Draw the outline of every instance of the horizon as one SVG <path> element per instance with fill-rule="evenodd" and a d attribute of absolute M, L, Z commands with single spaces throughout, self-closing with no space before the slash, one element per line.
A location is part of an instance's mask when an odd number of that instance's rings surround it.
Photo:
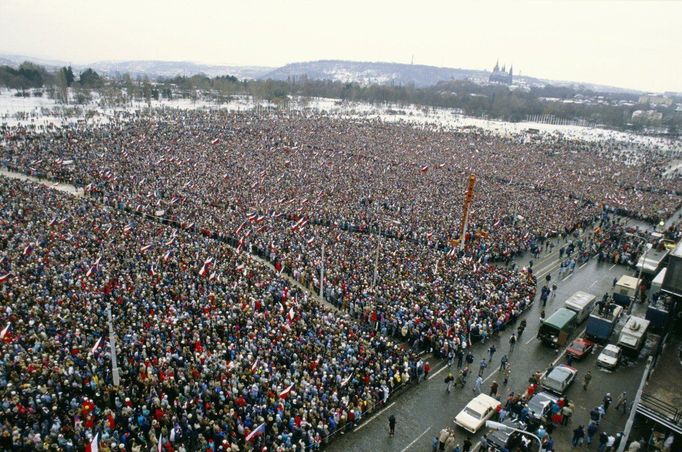
<path fill-rule="evenodd" d="M 274 0 L 258 0 L 246 5 L 230 5 L 208 0 L 189 11 L 179 1 L 168 1 L 162 9 L 151 3 L 137 5 L 129 0 L 95 6 L 83 0 L 71 0 L 57 4 L 43 0 L 6 0 L 0 7 L 0 53 L 86 65 L 101 62 L 143 61 L 190 62 L 195 64 L 278 68 L 287 64 L 328 60 L 409 64 L 413 56 L 415 65 L 490 71 L 497 61 L 514 66 L 516 74 L 546 80 L 599 85 L 648 92 L 682 92 L 682 61 L 675 56 L 682 54 L 682 28 L 675 23 L 682 15 L 682 2 L 643 2 L 621 1 L 576 2 L 487 2 L 457 5 L 436 1 L 426 2 L 417 9 L 406 3 L 382 2 L 366 5 L 354 0 L 348 8 L 335 9 L 306 0 L 299 0 L 282 4 Z M 361 14 L 351 5 L 362 5 Z"/>

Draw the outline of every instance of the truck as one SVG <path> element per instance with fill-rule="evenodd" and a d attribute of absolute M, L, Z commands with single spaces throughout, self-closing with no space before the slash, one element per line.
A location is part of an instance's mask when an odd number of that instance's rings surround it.
<path fill-rule="evenodd" d="M 636 297 L 639 286 L 639 282 L 638 278 L 624 275 L 617 281 L 613 291 L 613 298 L 616 303 L 622 306 L 627 307 Z"/>
<path fill-rule="evenodd" d="M 560 308 L 549 317 L 542 321 L 537 337 L 545 344 L 557 348 L 565 344 L 569 341 L 575 330 L 576 326 L 576 313 L 570 309 L 564 308 Z"/>
<path fill-rule="evenodd" d="M 596 296 L 592 294 L 582 291 L 578 291 L 565 300 L 565 307 L 575 312 L 576 312 L 576 324 L 581 324 L 590 314 L 592 312 L 596 302 Z"/>
<path fill-rule="evenodd" d="M 648 320 L 634 316 L 630 316 L 621 331 L 618 340 L 617 345 L 621 347 L 624 354 L 634 357 L 638 355 L 645 342 L 650 322 Z"/>
<path fill-rule="evenodd" d="M 652 295 L 656 294 L 661 291 L 661 288 L 667 271 L 667 267 L 663 267 L 665 268 L 661 269 L 652 281 L 650 290 L 650 294 Z"/>
<path fill-rule="evenodd" d="M 623 311 L 623 307 L 614 303 L 604 306 L 597 306 L 588 317 L 585 334 L 587 338 L 599 343 L 603 343 L 607 342 L 615 327 Z"/>
<path fill-rule="evenodd" d="M 655 275 L 663 266 L 670 251 L 663 246 L 662 249 L 651 249 L 639 258 L 635 268 L 645 274 Z"/>

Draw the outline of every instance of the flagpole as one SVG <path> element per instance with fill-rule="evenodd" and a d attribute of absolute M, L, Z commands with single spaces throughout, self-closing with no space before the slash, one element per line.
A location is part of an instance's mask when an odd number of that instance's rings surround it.
<path fill-rule="evenodd" d="M 110 302 L 107 308 L 107 312 L 109 331 L 110 352 L 112 368 L 112 377 L 114 386 L 119 386 L 120 380 L 119 369 L 117 365 L 117 359 L 115 341 L 116 339 L 114 331 L 111 310 L 111 304 Z"/>
<path fill-rule="evenodd" d="M 324 274 L 324 262 L 325 256 L 324 258 L 325 250 L 325 245 L 323 242 L 322 247 L 321 267 L 320 282 L 320 291 L 319 295 L 321 299 L 324 299 L 323 294 Z"/>
<path fill-rule="evenodd" d="M 376 285 L 377 280 L 378 276 L 378 264 L 379 252 L 379 248 L 377 245 L 376 251 L 374 265 L 374 271 L 372 285 L 373 289 Z"/>

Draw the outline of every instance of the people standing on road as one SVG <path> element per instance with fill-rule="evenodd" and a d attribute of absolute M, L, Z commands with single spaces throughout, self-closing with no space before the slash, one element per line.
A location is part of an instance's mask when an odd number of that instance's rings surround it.
<path fill-rule="evenodd" d="M 566 361 L 569 366 L 572 366 L 574 358 L 574 357 L 571 353 L 567 353 L 566 356 Z"/>
<path fill-rule="evenodd" d="M 474 356 L 472 352 L 470 351 L 469 351 L 466 356 L 466 362 L 469 364 L 473 364 L 474 360 Z"/>
<path fill-rule="evenodd" d="M 460 369 L 461 369 L 463 365 L 464 353 L 461 348 L 459 348 L 456 353 L 457 361 L 457 368 Z"/>
<path fill-rule="evenodd" d="M 464 388 L 465 384 L 465 378 L 463 372 L 464 371 L 460 371 L 457 377 L 456 384 L 455 382 L 455 387 L 459 386 L 462 388 Z"/>
<path fill-rule="evenodd" d="M 592 378 L 592 375 L 590 370 L 588 370 L 583 379 L 583 389 L 586 391 Z"/>
<path fill-rule="evenodd" d="M 471 451 L 472 443 L 470 437 L 468 437 L 464 440 L 462 448 L 462 452 L 469 452 Z"/>
<path fill-rule="evenodd" d="M 619 412 L 621 405 L 623 408 L 623 412 L 625 413 L 627 409 L 627 401 L 628 403 L 627 396 L 627 392 L 623 391 L 618 398 L 615 406 L 615 410 Z"/>
<path fill-rule="evenodd" d="M 479 375 L 476 379 L 474 384 L 474 388 L 471 390 L 475 393 L 481 393 L 481 386 L 483 382 L 483 380 L 482 376 Z"/>
<path fill-rule="evenodd" d="M 513 332 L 509 340 L 509 347 L 510 345 L 509 352 L 511 353 L 514 351 L 515 345 L 517 341 L 517 339 L 514 333 Z"/>
<path fill-rule="evenodd" d="M 605 413 L 607 412 L 610 405 L 612 401 L 612 398 L 610 393 L 608 393 L 604 396 L 603 401 L 603 405 Z"/>
<path fill-rule="evenodd" d="M 507 386 L 511 371 L 511 366 L 512 365 L 508 364 L 505 369 L 503 373 L 504 374 L 503 385 Z"/>
<path fill-rule="evenodd" d="M 508 363 L 508 358 L 506 354 L 502 356 L 499 370 L 501 373 L 505 369 Z"/>
<path fill-rule="evenodd" d="M 484 372 L 488 365 L 486 360 L 485 359 L 481 359 L 479 366 L 479 371 L 478 375 L 481 376 L 482 376 Z"/>
<path fill-rule="evenodd" d="M 446 390 L 448 394 L 451 393 L 451 392 L 453 385 L 455 379 L 452 373 L 453 372 L 448 372 L 448 374 L 445 379 L 446 386 Z"/>
<path fill-rule="evenodd" d="M 496 348 L 494 344 L 491 344 L 491 345 L 488 350 L 489 354 L 489 360 L 487 361 L 491 362 L 494 354 L 496 352 Z"/>
<path fill-rule="evenodd" d="M 551 298 L 552 300 L 556 299 L 557 293 L 557 285 L 553 283 L 551 291 Z"/>
<path fill-rule="evenodd" d="M 527 323 L 525 319 L 523 319 L 517 328 L 517 339 L 520 339 L 527 325 Z"/>
<path fill-rule="evenodd" d="M 491 383 L 489 395 L 493 397 L 497 397 L 498 388 L 499 386 L 497 382 L 498 381 L 493 381 L 492 385 Z"/>
<path fill-rule="evenodd" d="M 585 433 L 584 429 L 582 425 L 580 425 L 575 429 L 573 430 L 572 445 L 573 448 L 580 446 L 582 446 L 583 440 L 584 442 Z"/>
<path fill-rule="evenodd" d="M 396 421 L 396 419 L 394 415 L 392 413 L 389 417 L 388 421 L 389 423 L 389 432 L 390 436 L 393 436 L 395 431 Z"/>
<path fill-rule="evenodd" d="M 423 368 L 424 370 L 424 380 L 428 380 L 428 376 L 431 369 L 431 367 L 428 361 L 427 360 L 424 364 Z"/>
<path fill-rule="evenodd" d="M 594 435 L 597 433 L 598 429 L 598 424 L 593 420 L 591 420 L 587 428 L 587 438 L 586 443 L 589 447 L 591 445 Z"/>
<path fill-rule="evenodd" d="M 607 446 L 608 438 L 608 434 L 605 432 L 601 432 L 599 438 L 599 443 L 598 452 L 605 452 Z"/>
<path fill-rule="evenodd" d="M 570 421 L 571 416 L 572 418 L 573 412 L 573 411 L 568 404 L 564 405 L 561 409 L 562 419 L 562 425 L 567 425 Z"/>
<path fill-rule="evenodd" d="M 545 317 L 545 311 L 543 308 L 540 313 L 540 320 L 541 322 L 544 321 Z"/>

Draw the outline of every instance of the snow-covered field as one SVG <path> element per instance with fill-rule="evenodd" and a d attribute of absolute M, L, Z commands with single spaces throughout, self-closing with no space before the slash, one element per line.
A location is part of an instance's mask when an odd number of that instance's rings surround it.
<path fill-rule="evenodd" d="M 291 98 L 288 109 L 299 111 L 322 112 L 341 117 L 379 119 L 386 121 L 405 122 L 417 125 L 442 127 L 451 130 L 463 131 L 481 129 L 500 136 L 517 138 L 526 140 L 531 139 L 527 129 L 537 129 L 540 136 L 592 141 L 610 141 L 628 145 L 634 148 L 653 147 L 664 150 L 682 151 L 682 144 L 678 141 L 595 128 L 565 125 L 554 125 L 530 122 L 513 123 L 462 116 L 458 110 L 411 105 L 383 104 L 379 105 L 322 98 Z M 51 123 L 57 125 L 79 121 L 86 121 L 90 123 L 106 123 L 114 116 L 123 112 L 133 113 L 149 109 L 223 109 L 231 111 L 240 111 L 273 106 L 266 101 L 256 102 L 249 96 L 234 96 L 230 102 L 218 103 L 208 100 L 177 99 L 169 100 L 136 101 L 125 105 L 113 107 L 104 106 L 98 95 L 92 92 L 92 102 L 82 105 L 64 105 L 46 97 L 14 97 L 14 91 L 0 90 L 0 124 L 44 126 Z"/>

